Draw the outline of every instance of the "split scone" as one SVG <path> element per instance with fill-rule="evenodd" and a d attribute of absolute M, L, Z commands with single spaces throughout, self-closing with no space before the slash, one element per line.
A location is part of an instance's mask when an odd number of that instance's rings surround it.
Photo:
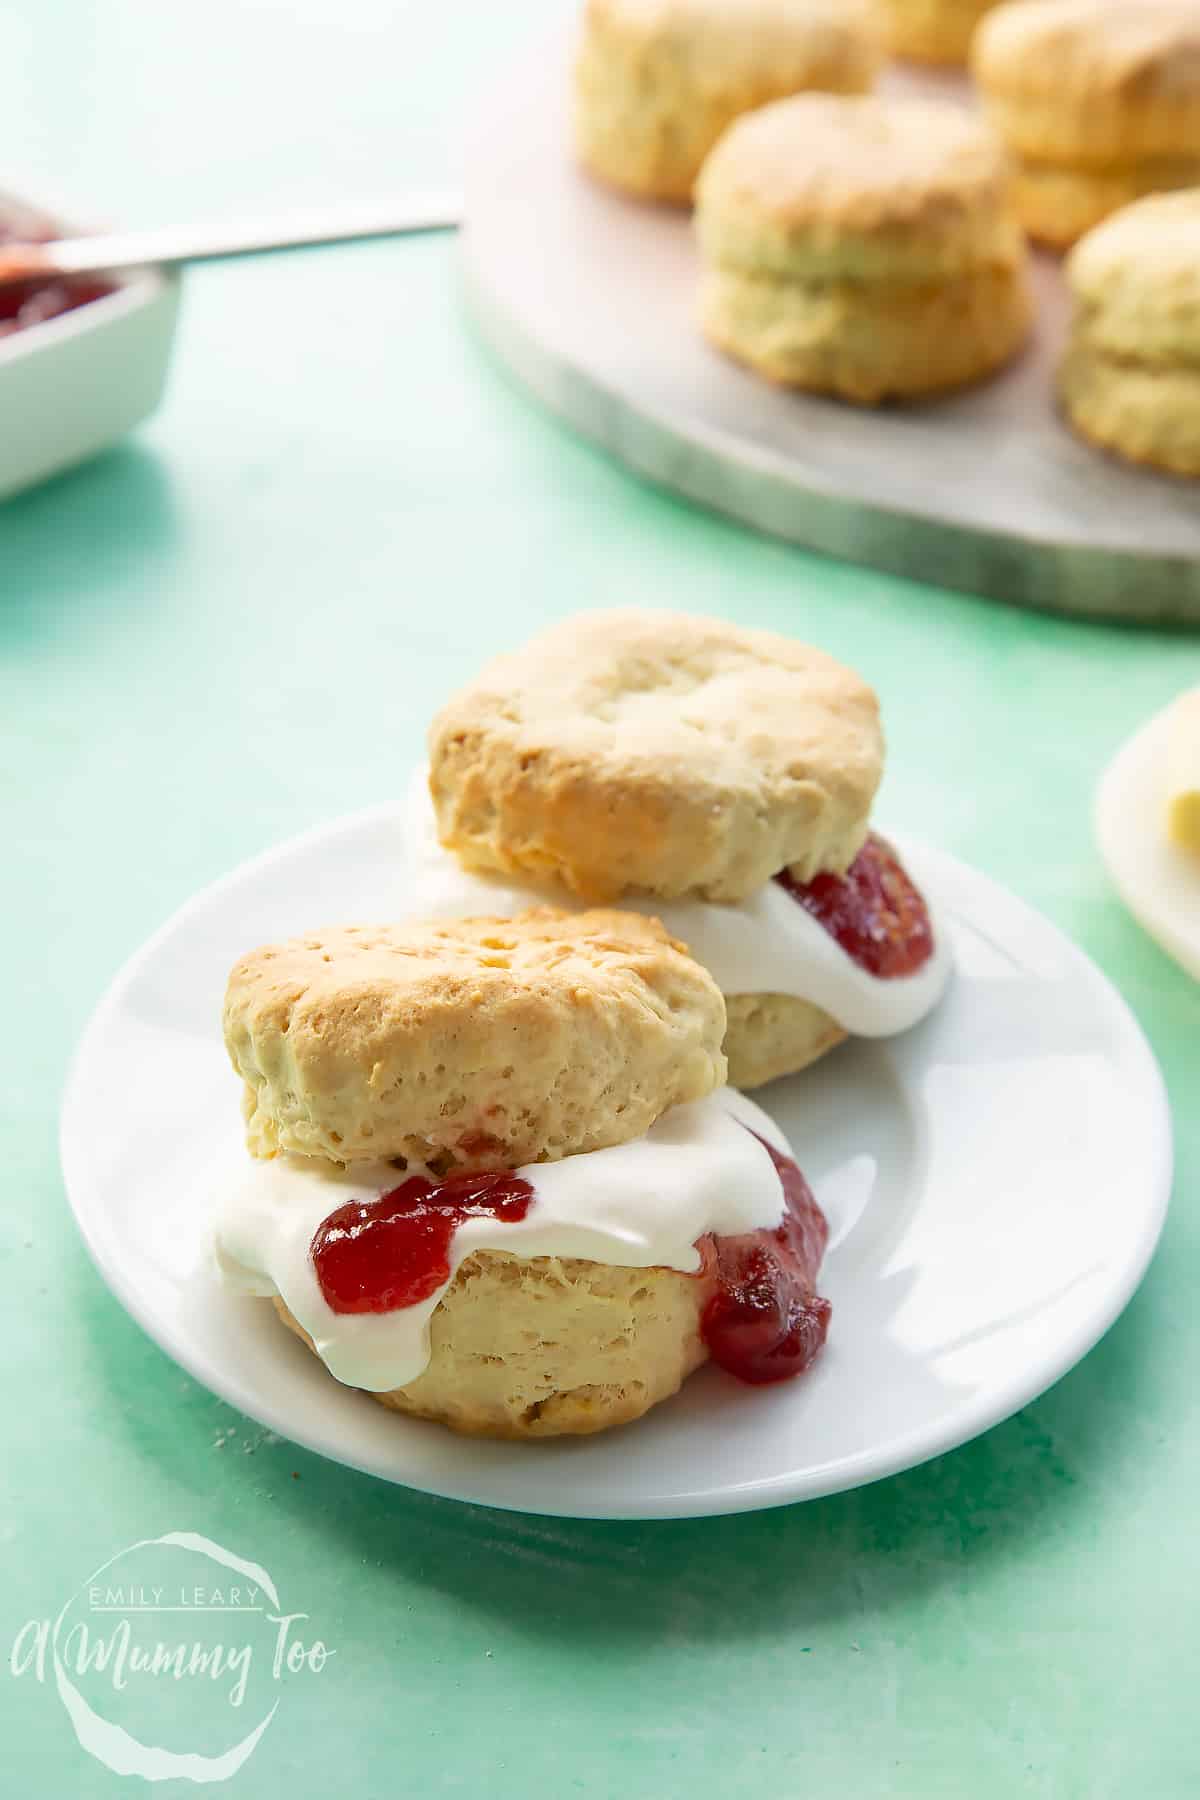
<path fill-rule="evenodd" d="M 990 117 L 1016 159 L 1015 199 L 1023 224 L 1032 237 L 1063 249 L 1114 211 L 1150 193 L 1200 185 L 1200 7 L 1195 0 L 1013 0 L 988 14 L 972 42 L 971 65 Z"/>
<path fill-rule="evenodd" d="M 1067 260 L 1066 273 L 1076 308 L 1058 382 L 1067 420 L 1087 439 L 1128 459 L 1182 475 L 1200 476 L 1200 191 L 1152 196 L 1114 215 L 1078 243 Z"/>
<path fill-rule="evenodd" d="M 600 900 L 655 915 L 713 975 L 724 994 L 728 1018 L 725 1050 L 735 1086 L 752 1086 L 803 1068 L 850 1034 L 884 1036 L 910 1027 L 937 1002 L 947 978 L 950 954 L 920 894 L 887 844 L 869 833 L 869 813 L 883 769 L 877 697 L 858 676 L 819 651 L 774 634 L 673 612 L 590 612 L 560 623 L 512 654 L 499 657 L 440 711 L 429 730 L 429 775 L 413 791 L 405 852 L 405 895 L 414 912 L 446 917 L 519 912 L 536 900 L 577 906 Z"/>
<path fill-rule="evenodd" d="M 941 65 L 965 63 L 974 31 L 979 21 L 998 0 L 884 0 L 890 49 L 896 56 L 924 63 Z"/>
<path fill-rule="evenodd" d="M 218 1268 L 237 1291 L 266 1297 L 342 1383 L 366 1390 L 386 1406 L 473 1434 L 518 1438 L 588 1433 L 637 1419 L 709 1358 L 748 1383 L 774 1382 L 802 1373 L 824 1343 L 830 1308 L 814 1291 L 827 1228 L 783 1137 L 754 1104 L 722 1085 L 724 1009 L 715 983 L 654 920 L 623 913 L 534 911 L 514 918 L 330 929 L 252 952 L 229 978 L 224 1017 L 226 1045 L 244 1087 L 250 1161 L 233 1174 L 214 1228 Z"/>
<path fill-rule="evenodd" d="M 871 89 L 884 52 L 872 0 L 587 0 L 575 73 L 575 138 L 583 166 L 605 182 L 642 197 L 687 204 L 702 161 L 725 128 L 739 115 L 782 96 L 812 89 L 857 94 Z"/>
<path fill-rule="evenodd" d="M 768 105 L 732 126 L 706 161 L 697 185 L 696 226 L 705 267 L 700 296 L 700 322 L 711 343 L 772 380 L 868 404 L 951 389 L 987 376 L 1014 355 L 1029 333 L 1031 310 L 1024 242 L 1011 202 L 1009 172 L 1002 150 L 987 130 L 954 106 L 923 102 L 805 95 Z"/>

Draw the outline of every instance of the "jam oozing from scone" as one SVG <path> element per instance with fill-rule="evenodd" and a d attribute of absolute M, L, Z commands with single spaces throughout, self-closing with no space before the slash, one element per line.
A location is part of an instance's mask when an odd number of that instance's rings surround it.
<path fill-rule="evenodd" d="M 374 1201 L 347 1203 L 328 1216 L 314 1234 L 311 1252 L 321 1292 L 334 1313 L 382 1313 L 423 1302 L 450 1278 L 450 1244 L 459 1225 L 469 1218 L 486 1216 L 512 1224 L 524 1218 L 535 1194 L 528 1181 L 510 1172 L 463 1172 L 436 1182 L 413 1176 Z"/>
<path fill-rule="evenodd" d="M 0 338 L 53 318 L 113 292 L 110 285 L 89 278 L 69 281 L 58 279 L 14 282 L 0 288 Z M 0 209 L 0 246 L 6 243 L 44 243 L 52 241 L 56 233 L 44 218 L 23 209 Z M 0 262 L 4 261 L 4 252 L 0 249 Z"/>
<path fill-rule="evenodd" d="M 739 1236 L 711 1238 L 706 1246 L 708 1257 L 715 1260 L 716 1291 L 703 1312 L 700 1330 L 714 1362 L 745 1383 L 760 1385 L 796 1377 L 808 1368 L 825 1342 L 831 1314 L 830 1303 L 815 1292 L 816 1278 L 828 1235 L 828 1225 L 796 1163 L 760 1137 L 778 1172 L 786 1204 L 780 1225 Z"/>
<path fill-rule="evenodd" d="M 742 1235 L 701 1239 L 702 1271 L 715 1281 L 715 1291 L 702 1312 L 701 1333 L 714 1361 L 745 1383 L 766 1384 L 802 1374 L 820 1350 L 828 1328 L 831 1306 L 815 1292 L 815 1280 L 827 1238 L 827 1224 L 795 1162 L 760 1137 L 779 1175 L 785 1208 L 779 1224 Z M 450 1279 L 450 1247 L 457 1228 L 469 1218 L 486 1217 L 510 1224 L 524 1219 L 536 1194 L 530 1183 L 512 1171 L 459 1173 L 436 1182 L 414 1176 L 375 1200 L 352 1202 L 336 1209 L 317 1228 L 310 1251 L 322 1294 L 331 1311 L 341 1314 L 386 1313 L 425 1301 Z"/>
<path fill-rule="evenodd" d="M 796 882 L 786 869 L 774 877 L 839 944 L 855 963 L 877 978 L 886 979 L 914 974 L 932 955 L 934 945 L 932 927 L 926 903 L 888 843 L 872 833 L 844 876 L 821 872 L 808 883 Z"/>

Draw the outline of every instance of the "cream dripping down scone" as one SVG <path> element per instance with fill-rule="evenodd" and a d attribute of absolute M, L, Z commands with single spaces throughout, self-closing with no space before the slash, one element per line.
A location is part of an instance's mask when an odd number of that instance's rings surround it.
<path fill-rule="evenodd" d="M 989 13 L 972 41 L 971 62 L 987 111 L 1015 158 L 1017 206 L 1024 225 L 1033 238 L 1063 248 L 1117 209 L 1148 194 L 1200 184 L 1200 7 L 1195 0 L 1015 0 Z"/>
<path fill-rule="evenodd" d="M 714 982 L 655 921 L 626 913 L 540 911 L 514 917 L 325 930 L 253 952 L 233 969 L 224 1010 L 227 1049 L 248 1091 L 248 1139 L 231 1165 L 214 1226 L 217 1267 L 235 1290 L 267 1298 L 337 1378 L 395 1409 L 473 1434 L 518 1438 L 593 1432 L 638 1418 L 709 1358 L 748 1383 L 774 1382 L 802 1373 L 823 1344 L 830 1309 L 814 1290 L 827 1227 L 777 1127 L 723 1081 L 724 1008 Z"/>
<path fill-rule="evenodd" d="M 715 346 L 774 381 L 869 405 L 951 389 L 984 378 L 1012 357 L 1028 336 L 1031 314 L 1025 243 L 1012 206 L 1010 173 L 1002 149 L 987 129 L 955 106 L 907 100 L 847 99 L 811 94 L 777 102 L 738 121 L 721 139 L 704 165 L 696 189 L 696 227 L 704 266 L 699 301 L 700 326 Z"/>
<path fill-rule="evenodd" d="M 562 622 L 512 654 L 499 657 L 440 711 L 429 730 L 429 776 L 414 783 L 404 856 L 404 890 L 413 911 L 446 917 L 518 912 L 535 901 L 580 905 L 599 899 L 657 916 L 712 974 L 725 995 L 730 1080 L 750 1087 L 806 1066 L 849 1034 L 879 1037 L 907 1029 L 934 1006 L 948 977 L 949 952 L 922 899 L 888 846 L 869 832 L 869 815 L 883 768 L 877 697 L 858 676 L 820 651 L 774 634 L 680 614 L 632 611 L 592 612 Z"/>
<path fill-rule="evenodd" d="M 1074 314 L 1058 381 L 1065 416 L 1082 436 L 1113 453 L 1181 475 L 1200 476 L 1200 189 L 1148 198 L 1114 215 L 1089 233 L 1071 250 L 1065 272 L 1074 302 Z"/>
<path fill-rule="evenodd" d="M 895 56 L 930 64 L 962 64 L 966 62 L 972 36 L 979 21 L 997 0 L 884 0 L 884 12 L 887 20 L 889 47 Z"/>
<path fill-rule="evenodd" d="M 625 191 L 648 198 L 686 204 L 703 160 L 724 129 L 741 114 L 782 96 L 810 89 L 859 94 L 871 88 L 884 52 L 872 0 L 587 0 L 575 71 L 575 139 L 580 160 L 593 175 Z"/>

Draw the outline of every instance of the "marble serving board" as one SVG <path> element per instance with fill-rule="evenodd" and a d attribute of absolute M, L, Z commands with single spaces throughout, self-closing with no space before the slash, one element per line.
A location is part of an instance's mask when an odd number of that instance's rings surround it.
<path fill-rule="evenodd" d="M 693 322 L 698 263 L 689 219 L 683 212 L 625 201 L 586 179 L 573 162 L 569 137 L 567 52 L 559 42 L 511 75 L 492 98 L 469 160 L 462 251 L 468 300 L 480 330 L 504 362 L 550 407 L 641 475 L 762 530 L 848 560 L 1029 606 L 1151 623 L 1200 624 L 1200 485 L 1124 465 L 1076 440 L 1055 412 L 1053 376 L 1069 306 L 1059 264 L 1047 255 L 1036 259 L 1038 322 L 1035 340 L 1016 365 L 988 384 L 939 401 L 869 411 L 772 387 L 708 348 Z M 896 73 L 887 82 L 895 91 L 933 91 L 970 105 L 965 79 Z"/>

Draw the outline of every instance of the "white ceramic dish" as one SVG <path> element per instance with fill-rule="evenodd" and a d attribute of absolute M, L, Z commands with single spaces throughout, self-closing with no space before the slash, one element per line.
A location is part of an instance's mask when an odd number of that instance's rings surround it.
<path fill-rule="evenodd" d="M 1127 906 L 1148 933 L 1195 978 L 1200 981 L 1200 858 L 1190 855 L 1167 839 L 1165 828 L 1165 777 L 1170 708 L 1156 715 L 1122 747 L 1101 778 L 1096 794 L 1095 831 L 1100 852 L 1113 882 Z"/>
<path fill-rule="evenodd" d="M 178 277 L 148 269 L 114 281 L 114 292 L 51 320 L 0 339 L 0 413 L 7 426 L 0 438 L 0 500 L 83 460 L 119 440 L 156 408 L 164 388 L 179 304 Z"/>
<path fill-rule="evenodd" d="M 215 1146 L 238 1098 L 218 1035 L 226 970 L 246 947 L 323 923 L 396 916 L 404 910 L 401 807 L 354 815 L 282 845 L 196 896 L 128 963 L 101 1003 L 79 1046 L 64 1105 L 61 1146 L 68 1193 L 90 1253 L 121 1303 L 196 1378 L 258 1421 L 323 1454 L 407 1486 L 500 1507 L 566 1516 L 667 1517 L 754 1509 L 855 1487 L 948 1450 L 1013 1412 L 1068 1370 L 1112 1323 L 1138 1284 L 1161 1229 L 1170 1183 L 1170 1128 L 1160 1075 L 1137 1025 L 1106 979 L 1045 920 L 952 858 L 906 846 L 906 856 L 947 917 L 959 967 L 942 1008 L 900 1040 L 850 1043 L 805 1075 L 758 1092 L 790 1136 L 833 1228 L 821 1285 L 834 1307 L 830 1344 L 808 1377 L 773 1389 L 746 1389 L 711 1368 L 638 1425 L 606 1437 L 532 1445 L 475 1442 L 393 1414 L 338 1384 L 279 1324 L 268 1302 L 234 1298 L 217 1286 L 207 1263 L 206 1218 Z"/>

